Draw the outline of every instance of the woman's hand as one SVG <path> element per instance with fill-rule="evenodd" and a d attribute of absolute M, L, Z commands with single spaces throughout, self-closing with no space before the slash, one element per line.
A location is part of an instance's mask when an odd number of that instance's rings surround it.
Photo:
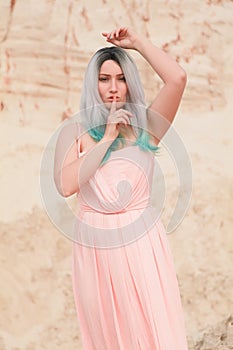
<path fill-rule="evenodd" d="M 115 99 L 112 102 L 109 116 L 108 118 L 104 136 L 104 138 L 114 140 L 118 137 L 120 130 L 120 128 L 123 124 L 125 128 L 128 125 L 130 125 L 130 117 L 134 116 L 128 111 L 124 109 L 121 109 L 117 110 L 117 103 Z"/>
<path fill-rule="evenodd" d="M 127 27 L 120 27 L 117 29 L 113 30 L 110 32 L 103 32 L 102 35 L 107 38 L 106 39 L 108 43 L 109 42 L 117 46 L 121 47 L 125 49 L 137 49 L 137 45 L 136 44 L 139 38 L 139 35 L 131 29 Z"/>

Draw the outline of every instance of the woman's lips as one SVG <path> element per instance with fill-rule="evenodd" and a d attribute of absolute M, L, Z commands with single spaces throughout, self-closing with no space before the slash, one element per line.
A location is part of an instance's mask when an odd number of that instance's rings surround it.
<path fill-rule="evenodd" d="M 113 101 L 115 98 L 115 101 L 119 102 L 120 101 L 120 97 L 110 96 L 112 97 L 108 97 L 108 98 L 109 101 Z"/>

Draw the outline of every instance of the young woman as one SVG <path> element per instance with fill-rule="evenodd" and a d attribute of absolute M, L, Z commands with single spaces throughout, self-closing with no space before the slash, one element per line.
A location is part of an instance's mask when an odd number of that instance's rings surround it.
<path fill-rule="evenodd" d="M 176 274 L 167 236 L 163 225 L 151 204 L 151 189 L 155 157 L 159 143 L 175 117 L 186 83 L 186 75 L 183 69 L 167 54 L 155 46 L 147 39 L 139 35 L 129 28 L 121 27 L 110 32 L 101 33 L 112 46 L 98 50 L 92 58 L 87 68 L 81 101 L 81 121 L 74 129 L 74 125 L 64 128 L 58 140 L 55 158 L 54 176 L 57 188 L 62 196 L 67 197 L 77 193 L 79 208 L 74 232 L 73 257 L 73 278 L 74 296 L 84 350 L 186 350 L 187 346 L 182 308 Z M 164 82 L 163 86 L 149 107 L 145 107 L 144 95 L 137 69 L 134 62 L 125 49 L 133 49 L 139 52 Z"/>

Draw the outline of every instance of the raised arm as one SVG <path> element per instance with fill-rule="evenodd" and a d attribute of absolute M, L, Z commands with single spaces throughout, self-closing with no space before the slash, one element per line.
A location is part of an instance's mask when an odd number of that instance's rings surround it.
<path fill-rule="evenodd" d="M 151 104 L 148 109 L 148 129 L 154 136 L 155 142 L 157 145 L 168 129 L 174 118 L 180 103 L 181 99 L 186 83 L 186 74 L 182 67 L 168 54 L 154 45 L 146 38 L 139 35 L 129 28 L 125 27 L 122 27 L 109 33 L 102 33 L 107 39 L 107 41 L 112 43 L 117 46 L 128 49 L 134 49 L 140 53 L 162 80 L 164 84 L 163 86 Z"/>
<path fill-rule="evenodd" d="M 186 83 L 186 74 L 179 64 L 166 53 L 157 47 L 156 47 L 148 40 L 142 40 L 139 38 L 136 43 L 137 50 L 147 61 L 162 80 L 164 84 L 163 86 L 151 104 L 148 109 L 148 127 L 154 136 L 156 145 L 158 144 L 170 126 L 175 116 L 181 100 Z"/>

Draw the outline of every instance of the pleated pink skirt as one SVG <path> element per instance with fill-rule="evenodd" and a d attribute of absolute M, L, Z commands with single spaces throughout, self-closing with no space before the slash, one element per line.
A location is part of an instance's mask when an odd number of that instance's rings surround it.
<path fill-rule="evenodd" d="M 84 246 L 78 243 L 73 243 L 73 288 L 79 328 L 84 350 L 188 350 L 187 345 L 184 320 L 179 288 L 172 256 L 167 236 L 163 225 L 159 219 L 148 232 L 133 242 L 122 247 L 101 249 Z"/>

